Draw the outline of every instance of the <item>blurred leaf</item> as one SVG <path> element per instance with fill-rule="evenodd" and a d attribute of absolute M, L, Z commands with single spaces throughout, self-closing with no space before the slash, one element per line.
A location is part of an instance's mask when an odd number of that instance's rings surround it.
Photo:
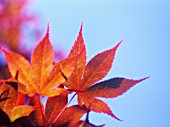
<path fill-rule="evenodd" d="M 19 118 L 24 116 L 28 116 L 34 109 L 35 111 L 35 108 L 31 106 L 15 106 L 12 110 L 10 115 L 10 119 L 12 122 Z"/>
<path fill-rule="evenodd" d="M 25 116 L 21 117 L 17 119 L 8 126 L 10 127 L 35 127 L 31 122 L 28 116 Z"/>
<path fill-rule="evenodd" d="M 10 124 L 10 120 L 7 114 L 0 108 L 0 126 L 8 126 L 6 125 Z"/>

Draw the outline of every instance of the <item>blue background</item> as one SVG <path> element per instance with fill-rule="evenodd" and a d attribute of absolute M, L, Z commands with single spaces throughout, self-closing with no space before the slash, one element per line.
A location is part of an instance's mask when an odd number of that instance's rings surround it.
<path fill-rule="evenodd" d="M 50 27 L 50 38 L 55 50 L 56 49 L 62 49 L 66 50 L 66 54 L 68 53 L 76 38 L 79 30 L 80 24 L 84 21 L 83 35 L 86 43 L 88 60 L 98 53 L 114 46 L 122 39 L 124 39 L 124 41 L 117 51 L 116 57 L 113 66 L 108 75 L 103 79 L 107 79 L 113 77 L 125 77 L 135 79 L 139 79 L 147 76 L 151 76 L 151 78 L 139 84 L 120 97 L 112 99 L 105 100 L 111 108 L 112 111 L 120 118 L 124 120 L 122 123 L 104 114 L 90 113 L 90 120 L 92 123 L 101 124 L 106 123 L 106 127 L 169 127 L 170 125 L 169 121 L 170 113 L 170 85 L 169 81 L 170 65 L 170 55 L 169 51 L 170 47 L 170 2 L 167 0 L 80 0 L 36 0 L 30 5 L 32 12 L 37 12 L 41 18 L 39 26 L 42 28 L 45 34 L 47 24 L 49 21 Z"/>

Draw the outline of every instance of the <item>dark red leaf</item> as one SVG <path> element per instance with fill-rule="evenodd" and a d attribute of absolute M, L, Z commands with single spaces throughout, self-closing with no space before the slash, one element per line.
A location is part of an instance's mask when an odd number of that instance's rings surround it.
<path fill-rule="evenodd" d="M 43 102 L 40 102 L 39 98 L 35 96 L 34 97 L 30 97 L 29 104 L 30 105 L 38 108 L 35 109 L 37 110 L 35 110 L 30 114 L 31 118 L 32 121 L 35 125 L 40 126 L 44 125 L 44 117 L 43 119 L 44 113 L 44 107 L 42 103 Z"/>
<path fill-rule="evenodd" d="M 136 80 L 129 79 L 123 78 L 115 78 L 111 79 L 101 82 L 98 83 L 90 87 L 86 90 L 86 96 L 88 99 L 88 96 L 95 97 L 96 97 L 113 98 L 119 96 L 123 94 L 132 87 L 138 83 L 150 77 L 147 77 L 142 79 Z"/>
<path fill-rule="evenodd" d="M 89 87 L 106 76 L 106 75 L 109 71 L 112 65 L 115 55 L 117 48 L 118 48 L 122 41 L 120 41 L 115 47 L 109 50 L 107 50 L 103 52 L 98 54 L 89 61 L 85 69 L 84 76 L 83 80 L 84 80 L 83 84 L 81 84 L 83 90 Z"/>
<path fill-rule="evenodd" d="M 10 120 L 7 114 L 0 108 L 0 126 L 6 126 L 10 124 Z"/>
<path fill-rule="evenodd" d="M 114 115 L 107 104 L 101 100 L 100 100 L 96 98 L 88 98 L 85 96 L 81 96 L 84 94 L 78 96 L 79 101 L 79 105 L 82 105 L 83 102 L 85 106 L 88 110 L 93 111 L 99 113 L 105 113 L 120 121 L 121 121 L 119 118 Z"/>
<path fill-rule="evenodd" d="M 66 109 L 65 110 L 57 120 L 54 125 L 54 127 L 56 127 L 60 126 L 64 124 L 64 125 L 67 124 L 74 123 L 78 122 L 83 115 L 87 112 L 87 109 L 81 107 L 77 105 L 75 105 L 70 107 L 69 107 Z"/>
<path fill-rule="evenodd" d="M 49 97 L 47 100 L 46 104 L 45 113 L 47 125 L 50 126 L 52 125 L 54 121 L 60 113 L 65 107 L 67 104 L 68 99 L 67 95 L 61 95 L 59 96 Z"/>

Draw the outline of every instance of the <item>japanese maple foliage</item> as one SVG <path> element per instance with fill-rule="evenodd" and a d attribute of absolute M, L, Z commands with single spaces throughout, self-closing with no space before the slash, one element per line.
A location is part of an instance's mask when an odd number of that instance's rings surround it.
<path fill-rule="evenodd" d="M 54 61 L 54 52 L 51 44 L 49 38 L 49 27 L 43 39 L 38 44 L 35 48 L 32 54 L 31 60 L 30 62 L 22 56 L 18 54 L 1 47 L 1 49 L 4 54 L 5 55 L 9 70 L 11 74 L 11 78 L 7 80 L 1 80 L 0 91 L 0 116 L 2 116 L 0 119 L 0 126 L 10 126 L 49 127 L 68 127 L 79 126 L 83 127 L 87 126 L 91 127 L 95 127 L 95 125 L 89 122 L 89 113 L 92 111 L 99 113 L 105 113 L 109 115 L 118 120 L 121 120 L 114 115 L 108 105 L 98 97 L 107 98 L 114 98 L 120 96 L 132 87 L 138 83 L 148 78 L 148 77 L 137 80 L 135 80 L 119 77 L 110 79 L 103 81 L 99 81 L 105 77 L 111 68 L 115 57 L 116 52 L 122 41 L 120 41 L 117 45 L 110 49 L 102 52 L 93 57 L 89 62 L 86 62 L 86 48 L 83 37 L 82 33 L 82 29 L 83 25 L 82 24 L 77 38 L 67 58 L 65 58 L 57 62 Z M 78 96 L 76 105 L 68 106 L 75 96 L 76 95 Z M 47 99 L 45 105 L 40 99 L 46 95 Z M 75 93 L 72 98 L 68 102 L 68 95 L 74 92 Z M 86 120 L 81 120 L 81 117 L 86 114 Z M 99 125 L 101 127 L 105 125 Z"/>

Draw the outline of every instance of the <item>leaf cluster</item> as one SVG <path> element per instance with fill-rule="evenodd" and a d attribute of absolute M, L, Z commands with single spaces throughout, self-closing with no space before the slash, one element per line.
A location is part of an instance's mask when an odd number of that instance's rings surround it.
<path fill-rule="evenodd" d="M 32 127 L 77 127 L 75 126 L 84 127 L 97 127 L 97 126 L 89 122 L 89 114 L 91 111 L 99 113 L 104 113 L 120 121 L 121 121 L 111 110 L 107 104 L 99 98 L 114 98 L 121 95 L 138 83 L 148 78 L 148 77 L 139 80 L 135 80 L 119 77 L 109 79 L 104 81 L 99 81 L 105 77 L 111 68 L 115 57 L 116 52 L 122 41 L 112 48 L 95 55 L 88 63 L 86 60 L 86 48 L 82 33 L 82 24 L 77 38 L 68 56 L 65 58 L 57 62 L 54 61 L 54 52 L 49 39 L 49 28 L 48 28 L 45 36 L 38 44 L 35 48 L 32 54 L 31 60 L 29 61 L 19 54 L 8 50 L 2 47 L 1 49 L 5 56 L 11 76 L 12 77 L 6 80 L 1 80 L 0 91 L 0 126 L 25 127 L 23 126 Z M 70 106 L 69 104 L 77 94 L 77 104 Z M 43 103 L 40 99 L 44 97 L 48 97 L 46 103 Z M 68 96 L 73 93 L 74 93 L 73 97 L 68 101 Z M 86 114 L 86 119 L 81 121 L 81 117 Z M 103 124 L 98 127 L 104 126 Z"/>

